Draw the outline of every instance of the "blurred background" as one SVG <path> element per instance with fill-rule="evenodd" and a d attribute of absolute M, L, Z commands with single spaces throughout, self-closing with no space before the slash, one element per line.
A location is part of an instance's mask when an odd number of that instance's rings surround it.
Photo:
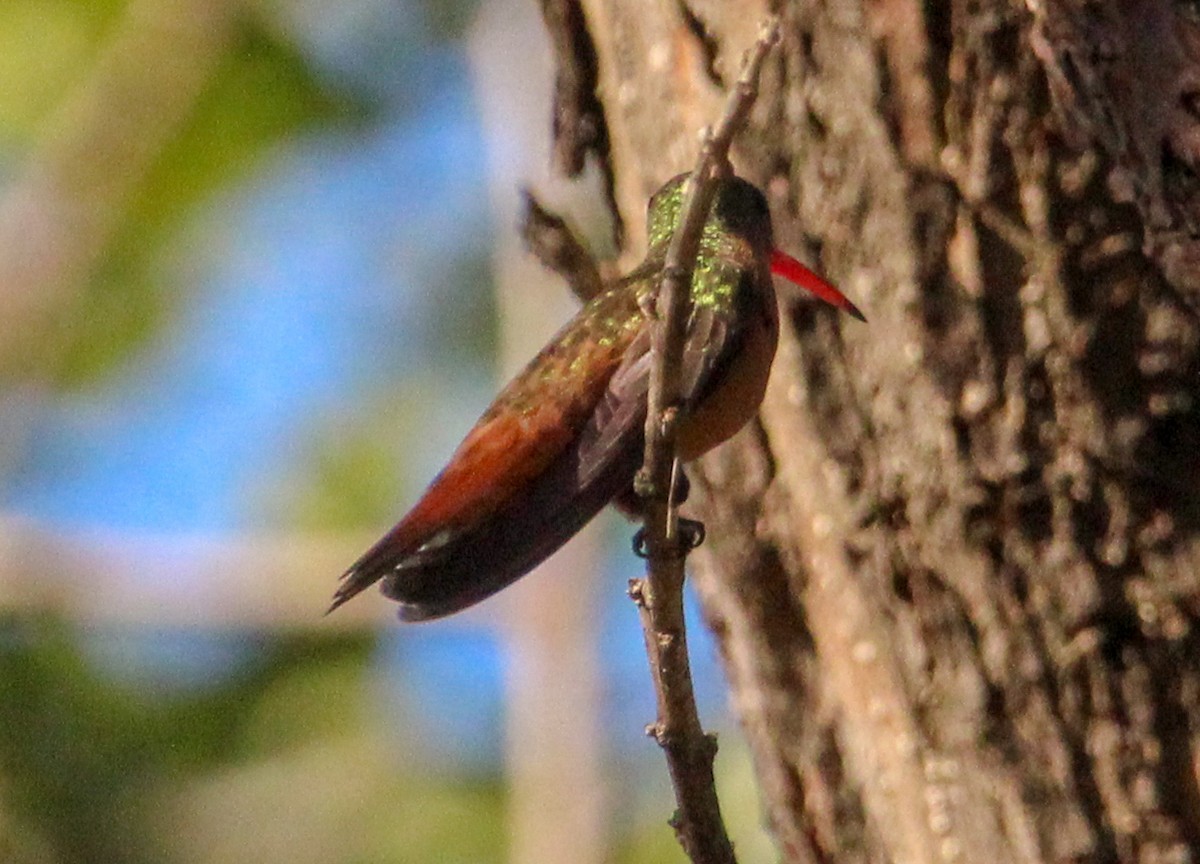
<path fill-rule="evenodd" d="M 674 809 L 660 752 L 642 732 L 655 710 L 635 611 L 623 592 L 638 563 L 627 553 L 630 527 L 608 516 L 577 546 L 480 610 L 431 625 L 400 627 L 383 599 L 367 596 L 326 619 L 322 615 L 340 572 L 412 503 L 495 391 L 497 379 L 525 359 L 574 309 L 567 292 L 521 253 L 516 233 L 518 188 L 532 184 L 606 255 L 609 231 L 590 177 L 568 187 L 549 175 L 550 62 L 533 0 L 347 0 L 335 6 L 311 0 L 5 0 L 0 5 L 0 862 L 623 862 L 684 860 L 665 821 Z M 760 825 L 748 757 L 729 721 L 713 647 L 696 622 L 693 649 L 705 722 L 722 731 L 719 787 L 742 862 L 776 860 Z"/>

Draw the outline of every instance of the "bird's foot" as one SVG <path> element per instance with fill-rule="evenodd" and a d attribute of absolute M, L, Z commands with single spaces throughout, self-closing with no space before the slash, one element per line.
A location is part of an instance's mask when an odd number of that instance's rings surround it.
<path fill-rule="evenodd" d="M 684 503 L 688 500 L 691 485 L 686 473 L 681 469 L 677 469 L 674 479 L 674 487 L 672 497 L 673 504 L 677 506 Z M 692 520 L 687 520 L 680 518 L 681 527 L 684 522 L 691 522 L 694 524 L 701 524 Z"/>
<path fill-rule="evenodd" d="M 706 529 L 704 523 L 698 520 L 694 520 L 680 517 L 678 521 L 678 529 L 682 548 L 688 551 L 694 550 L 703 544 L 706 538 Z"/>
<path fill-rule="evenodd" d="M 706 531 L 704 523 L 699 521 L 680 517 L 678 521 L 678 534 L 679 550 L 683 555 L 701 546 L 706 538 Z M 641 558 L 645 559 L 649 557 L 649 547 L 644 526 L 636 532 L 633 538 L 632 545 L 634 554 Z"/>

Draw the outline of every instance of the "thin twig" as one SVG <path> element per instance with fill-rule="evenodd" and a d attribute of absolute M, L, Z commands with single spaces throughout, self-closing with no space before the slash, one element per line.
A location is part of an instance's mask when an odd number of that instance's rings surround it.
<path fill-rule="evenodd" d="M 631 581 L 630 593 L 638 604 L 657 698 L 657 721 L 648 731 L 664 749 L 679 809 L 672 822 L 682 847 L 695 864 L 734 864 L 736 859 L 722 821 L 713 778 L 716 738 L 703 732 L 696 709 L 688 659 L 682 595 L 686 549 L 680 540 L 672 498 L 676 465 L 676 412 L 680 400 L 682 356 L 691 304 L 690 285 L 703 227 L 715 195 L 717 178 L 732 172 L 727 157 L 732 138 L 744 125 L 757 94 L 758 78 L 765 56 L 778 38 L 778 20 L 770 19 L 750 52 L 725 112 L 715 129 L 706 132 L 698 162 L 686 185 L 680 221 L 667 251 L 657 308 L 660 321 L 655 333 L 649 388 L 645 460 L 636 485 L 645 505 L 645 534 L 648 563 L 646 579 Z"/>
<path fill-rule="evenodd" d="M 566 176 L 575 177 L 583 171 L 588 154 L 592 155 L 600 170 L 606 201 L 613 216 L 612 237 L 615 246 L 620 247 L 624 236 L 624 226 L 616 205 L 608 125 L 604 107 L 597 94 L 599 86 L 599 67 L 595 46 L 588 31 L 581 0 L 541 0 L 540 7 L 555 61 L 555 82 L 552 114 L 554 161 Z"/>
<path fill-rule="evenodd" d="M 603 282 L 595 259 L 563 219 L 543 207 L 532 191 L 525 189 L 522 193 L 523 205 L 519 231 L 526 247 L 544 266 L 564 279 L 577 299 L 586 304 L 603 290 Z"/>

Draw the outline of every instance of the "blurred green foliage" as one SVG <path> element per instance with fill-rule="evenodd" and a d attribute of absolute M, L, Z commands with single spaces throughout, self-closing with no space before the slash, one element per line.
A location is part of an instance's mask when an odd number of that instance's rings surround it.
<path fill-rule="evenodd" d="M 89 663 L 74 633 L 60 622 L 47 619 L 0 622 L 0 796 L 7 830 L 0 837 L 0 858 L 9 864 L 49 861 L 65 864 L 135 864 L 170 861 L 268 862 L 277 861 L 500 861 L 503 856 L 502 796 L 495 780 L 430 776 L 407 767 L 364 714 L 364 674 L 372 640 L 364 636 L 295 634 L 264 640 L 236 673 L 210 686 L 183 691 L 136 688 L 106 678 Z"/>
<path fill-rule="evenodd" d="M 120 0 L 7 0 L 0 7 L 0 118 L 0 152 L 17 150 L 28 144 L 49 112 L 62 98 L 68 87 L 79 80 L 93 59 L 104 34 L 126 4 Z"/>
<path fill-rule="evenodd" d="M 241 18 L 235 42 L 185 125 L 160 154 L 139 190 L 120 229 L 66 324 L 69 331 L 58 347 L 59 380 L 64 386 L 79 387 L 104 374 L 152 334 L 182 299 L 179 290 L 161 280 L 160 253 L 191 209 L 253 165 L 272 145 L 307 128 L 366 121 L 372 107 L 357 93 L 332 91 L 327 84 L 314 76 L 298 52 L 252 18 Z M 86 326 L 72 327 L 72 320 L 86 322 Z"/>
<path fill-rule="evenodd" d="M 272 514 L 281 522 L 302 530 L 339 531 L 360 530 L 363 526 L 382 524 L 395 517 L 398 490 L 404 489 L 401 461 L 395 447 L 388 445 L 389 436 L 404 441 L 404 436 L 416 422 L 410 412 L 398 407 L 408 401 L 412 394 L 401 389 L 386 405 L 376 406 L 378 410 L 359 413 L 347 423 L 345 417 L 310 425 L 305 443 L 303 465 L 274 482 L 250 503 L 256 512 Z"/>

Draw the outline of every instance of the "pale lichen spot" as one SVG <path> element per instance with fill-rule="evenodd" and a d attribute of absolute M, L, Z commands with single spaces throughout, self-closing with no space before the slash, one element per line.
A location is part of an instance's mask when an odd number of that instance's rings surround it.
<path fill-rule="evenodd" d="M 656 72 L 664 72 L 670 61 L 671 55 L 670 44 L 665 40 L 660 40 L 652 45 L 647 53 L 647 62 L 650 69 Z"/>
<path fill-rule="evenodd" d="M 862 640 L 855 644 L 852 649 L 852 656 L 855 661 L 861 664 L 866 664 L 872 662 L 877 658 L 878 654 L 877 648 L 874 643 L 869 640 Z"/>

